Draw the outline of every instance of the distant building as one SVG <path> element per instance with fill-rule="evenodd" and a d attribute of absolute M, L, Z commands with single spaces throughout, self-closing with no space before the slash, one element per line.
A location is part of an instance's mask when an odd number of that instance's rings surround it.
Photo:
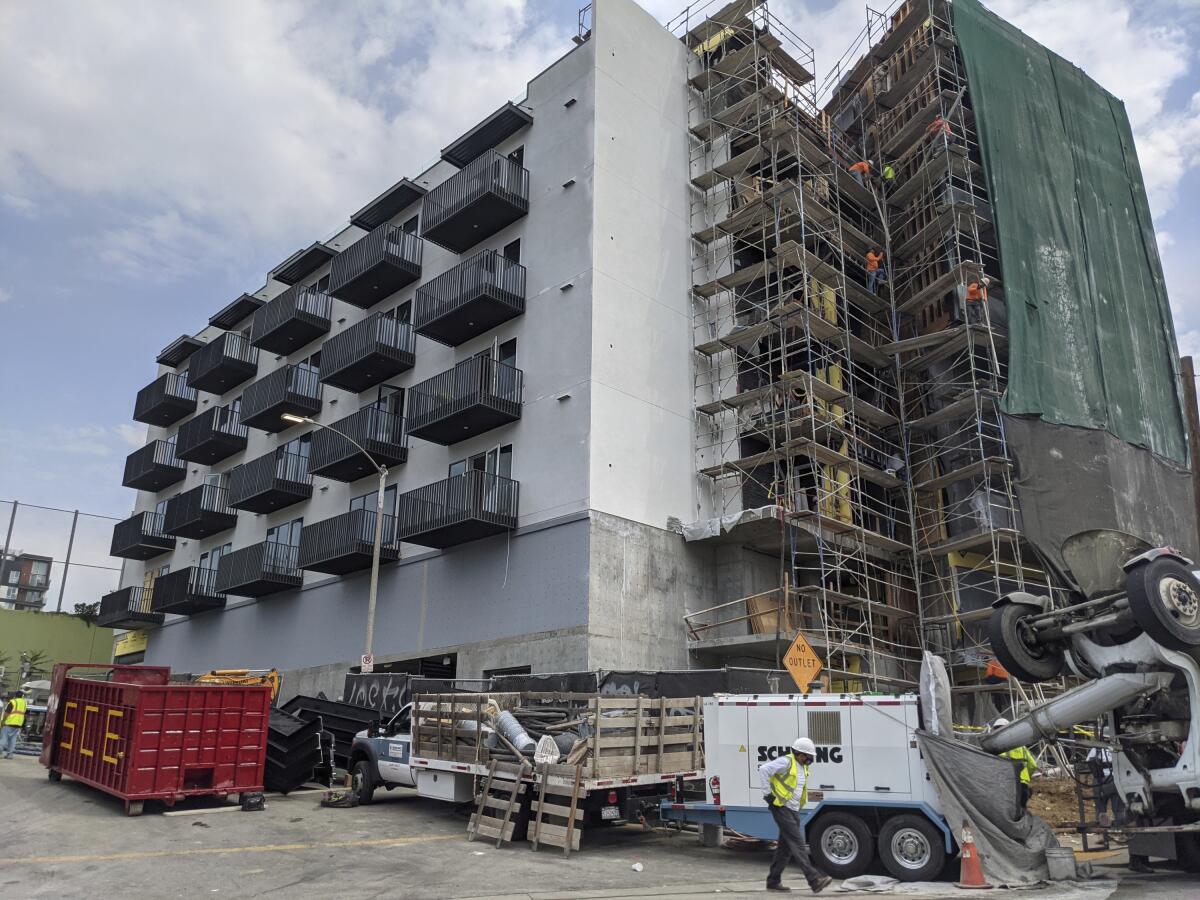
<path fill-rule="evenodd" d="M 20 552 L 5 554 L 0 561 L 0 608 L 13 609 L 39 610 L 43 608 L 47 591 L 49 587 L 53 557 Z"/>

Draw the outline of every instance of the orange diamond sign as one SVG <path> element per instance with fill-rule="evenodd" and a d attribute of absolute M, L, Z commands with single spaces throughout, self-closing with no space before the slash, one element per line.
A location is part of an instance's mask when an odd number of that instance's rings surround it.
<path fill-rule="evenodd" d="M 802 693 L 808 693 L 810 684 L 819 674 L 823 666 L 822 661 L 805 637 L 803 632 L 799 632 L 783 657 L 784 664 L 791 676 Z"/>

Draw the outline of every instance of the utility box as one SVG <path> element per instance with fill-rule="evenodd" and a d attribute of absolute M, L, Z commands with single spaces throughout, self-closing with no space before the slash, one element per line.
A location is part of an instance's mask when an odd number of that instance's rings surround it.
<path fill-rule="evenodd" d="M 169 805 L 186 797 L 262 791 L 271 700 L 271 687 L 170 683 L 169 668 L 144 666 L 57 664 L 54 669 L 43 735 L 42 764 L 48 768 L 51 781 L 67 775 L 122 799 L 128 815 L 140 814 L 144 800 L 161 800 Z"/>
<path fill-rule="evenodd" d="M 416 774 L 416 785 L 419 796 L 456 803 L 472 801 L 474 797 L 474 777 L 469 774 L 424 770 L 419 770 Z"/>

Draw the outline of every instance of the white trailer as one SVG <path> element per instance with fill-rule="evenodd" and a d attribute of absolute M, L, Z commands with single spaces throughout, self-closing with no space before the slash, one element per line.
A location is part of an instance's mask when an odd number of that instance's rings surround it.
<path fill-rule="evenodd" d="M 817 759 L 810 768 L 808 800 L 802 812 L 802 824 L 816 864 L 834 877 L 845 878 L 863 873 L 877 857 L 892 875 L 907 882 L 937 878 L 956 846 L 951 831 L 941 814 L 937 794 L 926 770 L 914 733 L 919 724 L 917 695 L 889 696 L 831 695 L 731 695 L 704 699 L 704 730 L 706 802 L 663 802 L 660 814 L 665 819 L 723 828 L 770 841 L 779 836 L 762 792 L 757 766 L 788 751 L 796 737 L 809 737 L 817 747 Z"/>

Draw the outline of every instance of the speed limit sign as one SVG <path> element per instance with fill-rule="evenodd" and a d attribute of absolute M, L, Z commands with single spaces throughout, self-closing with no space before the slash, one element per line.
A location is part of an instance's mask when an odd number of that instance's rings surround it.
<path fill-rule="evenodd" d="M 361 658 L 361 673 L 371 673 L 373 670 L 373 654 L 367 653 L 369 654 L 363 654 Z"/>

